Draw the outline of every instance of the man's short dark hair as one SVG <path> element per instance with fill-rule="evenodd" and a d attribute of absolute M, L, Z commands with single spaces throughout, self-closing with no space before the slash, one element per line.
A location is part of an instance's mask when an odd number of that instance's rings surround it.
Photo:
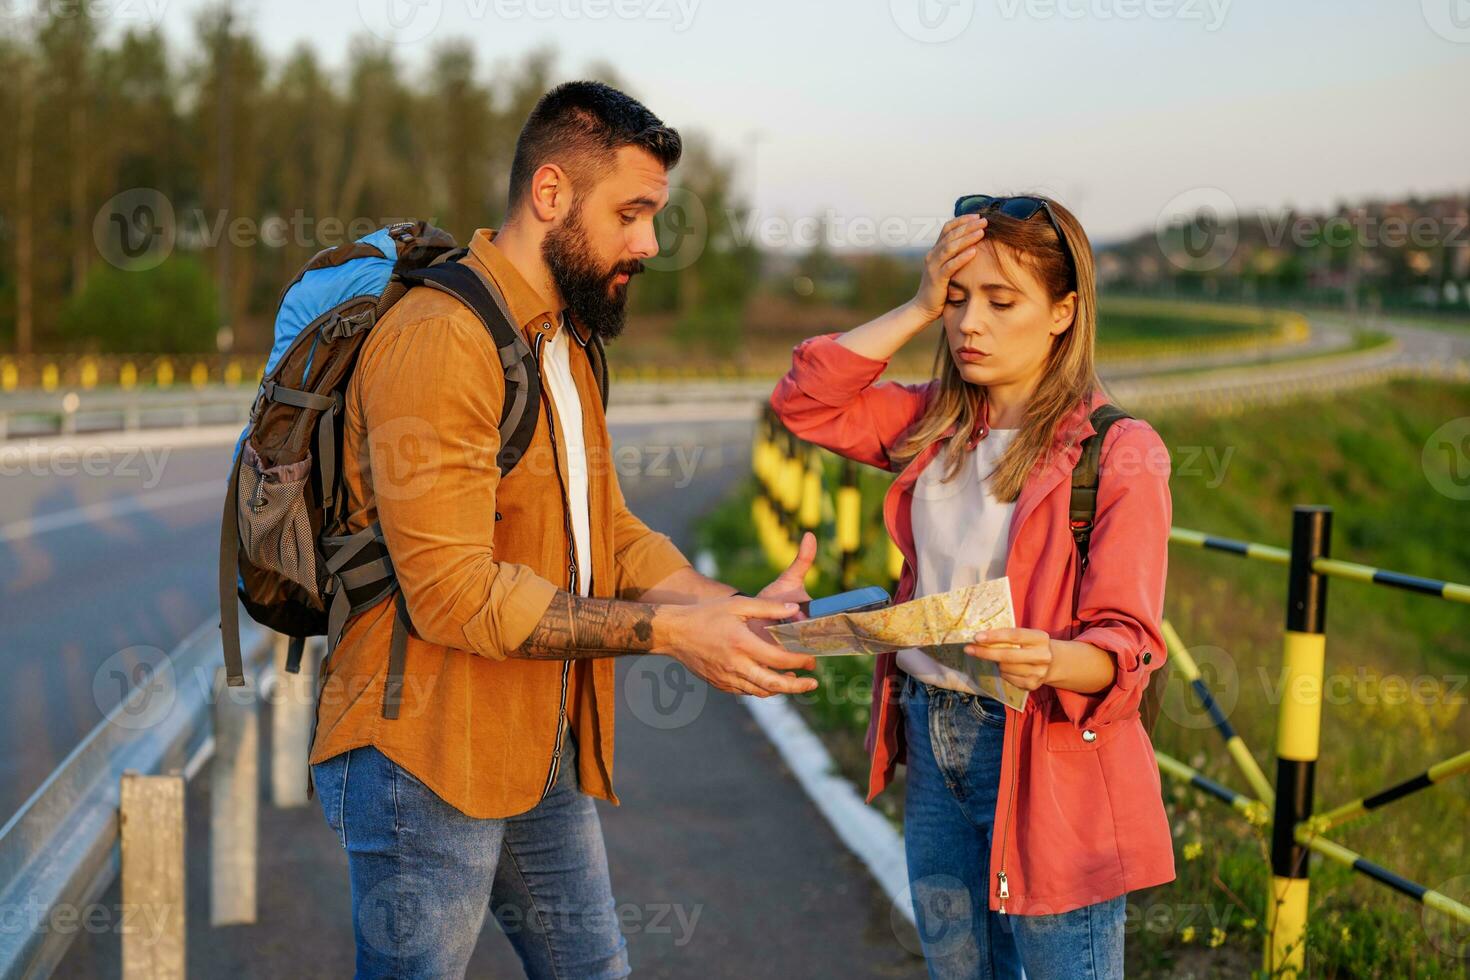
<path fill-rule="evenodd" d="M 529 193 L 534 172 L 545 163 L 557 163 L 582 187 L 593 185 L 611 169 L 617 149 L 636 145 L 653 155 L 668 170 L 677 164 L 682 152 L 682 142 L 677 130 L 667 126 L 636 99 L 608 85 L 592 81 L 572 81 L 553 88 L 538 100 L 519 135 L 511 170 L 508 197 L 509 211 L 513 211 Z"/>

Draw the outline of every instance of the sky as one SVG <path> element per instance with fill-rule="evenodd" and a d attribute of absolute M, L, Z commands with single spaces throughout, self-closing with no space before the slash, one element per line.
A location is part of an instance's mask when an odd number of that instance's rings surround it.
<path fill-rule="evenodd" d="M 340 66 L 355 34 L 391 39 L 407 71 L 431 73 L 436 43 L 467 38 L 489 68 L 550 45 L 566 78 L 599 61 L 611 64 L 634 93 L 669 124 L 702 134 L 735 162 L 754 219 L 746 229 L 764 239 L 800 233 L 797 218 L 825 215 L 839 246 L 913 238 L 918 246 L 960 193 L 1050 193 L 1074 209 L 1097 242 L 1147 230 L 1179 203 L 1220 194 L 1242 213 L 1289 206 L 1313 210 L 1364 199 L 1470 190 L 1470 0 L 567 0 L 239 0 L 236 9 L 271 54 L 280 57 L 304 42 Z M 151 10 L 171 37 L 185 45 L 204 0 L 93 0 Z"/>

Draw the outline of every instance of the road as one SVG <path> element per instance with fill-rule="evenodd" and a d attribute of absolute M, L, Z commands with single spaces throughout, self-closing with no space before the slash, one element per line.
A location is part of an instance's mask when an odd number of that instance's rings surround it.
<path fill-rule="evenodd" d="M 615 890 L 637 976 L 919 977 L 924 970 L 881 890 L 816 811 L 739 701 L 710 691 L 688 722 L 675 727 L 647 709 L 645 676 L 628 677 L 629 671 L 660 672 L 665 660 L 622 663 L 616 776 L 622 807 L 601 806 Z M 4 582 L 5 657 L 13 678 L 0 734 L 7 809 L 13 809 L 118 696 L 106 662 L 129 645 L 169 647 L 215 610 L 213 584 L 220 485 L 230 446 L 215 443 L 136 454 L 138 474 L 123 473 L 121 454 L 108 454 L 105 475 L 11 473 L 0 522 L 0 582 Z M 351 974 L 352 942 L 345 858 L 316 806 L 284 811 L 262 804 L 259 924 L 211 929 L 208 925 L 208 771 L 189 787 L 189 974 L 196 976 L 343 976 Z M 688 549 L 696 519 L 749 472 L 749 422 L 696 420 L 705 408 L 646 408 L 627 412 L 613 429 L 623 487 L 634 510 Z M 59 976 L 118 976 L 118 937 L 102 932 L 77 936 Z M 492 926 L 483 932 L 469 974 L 477 978 L 521 975 L 508 943 Z M 101 904 L 121 902 L 116 884 Z"/>

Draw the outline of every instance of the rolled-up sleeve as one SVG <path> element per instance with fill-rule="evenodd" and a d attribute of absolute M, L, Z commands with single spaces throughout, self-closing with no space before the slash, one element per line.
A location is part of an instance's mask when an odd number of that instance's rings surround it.
<path fill-rule="evenodd" d="M 1168 536 L 1172 520 L 1172 503 L 1168 485 L 1170 462 L 1166 446 L 1152 428 L 1142 421 L 1121 421 L 1112 428 L 1100 463 L 1097 512 L 1089 550 L 1089 564 L 1081 583 L 1077 613 L 1084 627 L 1074 639 L 1094 645 L 1112 655 L 1117 664 L 1113 684 L 1091 695 L 1059 690 L 1055 692 L 1068 718 L 1078 726 L 1103 725 L 1137 711 L 1150 675 L 1165 663 L 1166 651 L 1161 628 L 1167 569 Z"/>
<path fill-rule="evenodd" d="M 619 598 L 633 600 L 677 571 L 691 564 L 668 536 L 651 529 L 628 508 L 614 470 L 610 475 L 613 511 L 613 529 L 616 578 L 615 593 Z"/>
<path fill-rule="evenodd" d="M 523 643 L 551 603 L 559 587 L 524 565 L 496 561 L 493 547 L 500 415 L 505 382 L 495 349 L 480 325 L 437 316 L 405 327 L 373 349 L 357 370 L 368 457 L 362 467 L 369 477 L 383 534 L 416 633 L 427 642 L 501 659 Z"/>

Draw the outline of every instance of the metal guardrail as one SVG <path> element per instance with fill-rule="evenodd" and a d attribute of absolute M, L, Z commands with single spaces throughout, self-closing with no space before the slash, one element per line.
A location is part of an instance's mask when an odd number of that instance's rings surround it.
<path fill-rule="evenodd" d="M 0 441 L 16 438 L 111 431 L 135 431 L 151 428 L 182 427 L 245 422 L 255 393 L 254 389 L 216 387 L 197 390 L 127 392 L 115 391 L 47 393 L 33 392 L 0 396 Z"/>
<path fill-rule="evenodd" d="M 129 858 L 121 852 L 123 783 L 137 774 L 171 775 L 180 782 L 194 775 L 214 752 L 217 715 L 223 704 L 216 675 L 221 656 L 217 624 L 212 620 L 195 629 L 168 658 L 169 669 L 153 671 L 91 731 L 0 830 L 0 909 L 10 910 L 0 936 L 0 978 L 46 977 L 58 966 L 75 933 L 49 927 L 57 910 L 70 910 L 77 915 L 97 901 L 121 872 L 128 892 Z M 271 647 L 271 633 L 246 623 L 243 639 L 253 664 L 260 664 Z M 166 712 L 148 705 L 147 725 L 138 722 L 139 690 L 145 697 L 168 699 Z M 145 976 L 157 972 L 141 963 L 128 967 L 128 936 L 124 934 L 124 977 Z M 170 828 L 143 825 L 132 829 L 144 835 L 169 833 Z M 215 800 L 216 808 L 234 808 L 237 800 Z M 178 954 L 182 956 L 182 911 L 180 907 Z M 182 874 L 175 899 L 182 902 Z"/>
<path fill-rule="evenodd" d="M 244 426 L 256 389 L 214 387 L 197 390 L 114 392 L 110 391 L 50 393 L 36 392 L 0 394 L 0 441 L 51 436 L 230 424 Z M 768 395 L 775 378 L 765 379 L 669 379 L 657 381 L 615 380 L 612 410 L 616 413 L 632 410 L 655 411 L 662 406 L 739 408 L 741 417 L 754 416 L 753 406 Z"/>

